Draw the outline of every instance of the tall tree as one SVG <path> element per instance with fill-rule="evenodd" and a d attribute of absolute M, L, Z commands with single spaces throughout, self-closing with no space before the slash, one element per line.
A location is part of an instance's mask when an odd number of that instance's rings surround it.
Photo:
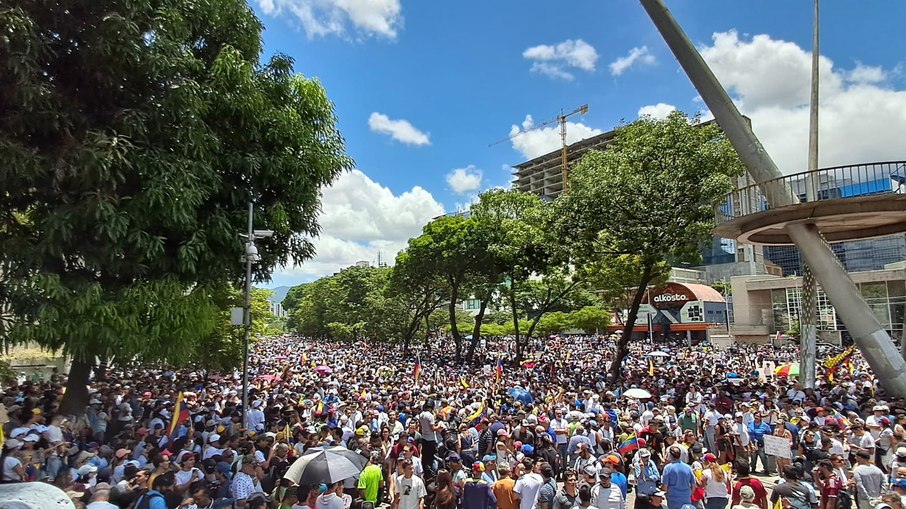
<path fill-rule="evenodd" d="M 578 284 L 578 280 L 574 280 L 567 264 L 569 260 L 548 227 L 551 208 L 536 195 L 515 190 L 503 190 L 497 189 L 481 194 L 478 203 L 472 207 L 472 216 L 481 226 L 481 237 L 486 239 L 489 262 L 494 264 L 503 283 L 500 287 L 503 298 L 511 313 L 515 339 L 517 357 L 521 357 L 525 345 L 532 335 L 539 320 L 553 305 L 572 291 Z M 523 329 L 521 319 L 531 312 L 533 316 L 528 329 Z M 529 281 L 533 275 L 540 277 L 541 281 Z"/>
<path fill-rule="evenodd" d="M 456 312 L 466 286 L 468 273 L 474 266 L 475 260 L 484 249 L 484 243 L 476 233 L 475 220 L 458 216 L 443 216 L 432 221 L 423 228 L 422 235 L 408 245 L 407 254 L 418 264 L 431 267 L 444 280 L 450 329 L 450 333 L 454 341 L 456 362 L 461 361 L 463 343 Z"/>
<path fill-rule="evenodd" d="M 411 342 L 428 316 L 442 305 L 447 298 L 446 286 L 442 277 L 437 273 L 433 264 L 433 260 L 411 256 L 406 250 L 399 253 L 392 269 L 385 292 L 389 298 L 398 300 L 406 311 L 408 319 L 401 336 L 404 346 L 404 353 L 408 353 Z M 409 246 L 416 246 L 422 241 L 420 236 L 409 240 Z M 425 326 L 425 335 L 429 332 Z"/>
<path fill-rule="evenodd" d="M 128 2 L 37 2 L 10 0 L 0 10 L 0 156 L 5 168 L 0 174 L 0 305 L 16 317 L 0 335 L 3 344 L 33 341 L 73 356 L 72 370 L 62 411 L 83 412 L 87 401 L 87 378 L 94 361 L 115 355 L 180 356 L 181 347 L 210 332 L 217 319 L 209 288 L 242 281 L 243 238 L 249 201 L 256 202 L 256 227 L 275 231 L 273 236 L 258 243 L 262 259 L 254 270 L 261 279 L 278 263 L 301 262 L 314 254 L 309 238 L 316 234 L 320 189 L 353 164 L 345 152 L 332 107 L 321 84 L 294 73 L 292 60 L 280 54 L 261 64 L 261 24 L 244 0 Z"/>
<path fill-rule="evenodd" d="M 570 190 L 555 201 L 555 224 L 561 238 L 570 240 L 572 251 L 590 260 L 625 262 L 621 255 L 630 255 L 638 269 L 627 318 L 609 374 L 611 380 L 619 379 L 644 291 L 662 272 L 661 268 L 668 262 L 696 262 L 700 256 L 698 248 L 710 235 L 714 224 L 714 207 L 733 187 L 733 177 L 741 175 L 742 167 L 737 155 L 715 123 L 702 124 L 697 117 L 691 119 L 680 112 L 672 112 L 664 121 L 646 117 L 618 128 L 614 139 L 604 151 L 589 152 L 575 166 L 571 174 Z"/>

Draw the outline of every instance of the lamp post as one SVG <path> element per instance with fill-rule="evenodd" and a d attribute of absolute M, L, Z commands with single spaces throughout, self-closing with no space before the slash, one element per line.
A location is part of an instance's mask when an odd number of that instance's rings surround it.
<path fill-rule="evenodd" d="M 254 204 L 250 200 L 248 208 L 248 233 L 244 235 L 246 239 L 245 250 L 246 273 L 243 315 L 244 334 L 243 347 L 242 405 L 241 415 L 243 427 L 247 427 L 246 419 L 247 415 L 249 388 L 248 390 L 248 373 L 249 347 L 251 323 L 251 300 L 252 278 L 252 265 L 260 259 L 254 240 L 272 236 L 274 231 L 266 230 L 253 230 L 254 212 Z"/>

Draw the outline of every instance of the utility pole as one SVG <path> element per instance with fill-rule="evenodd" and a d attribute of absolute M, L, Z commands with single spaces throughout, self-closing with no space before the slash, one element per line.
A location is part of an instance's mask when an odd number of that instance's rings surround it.
<path fill-rule="evenodd" d="M 588 111 L 588 105 L 585 104 L 567 114 L 563 114 L 563 110 L 557 119 L 560 124 L 560 130 L 562 146 L 561 151 L 561 163 L 563 187 L 563 191 L 564 193 L 568 191 L 569 183 L 569 171 L 568 154 L 567 133 L 566 122 L 568 117 L 576 114 L 585 115 Z"/>
<path fill-rule="evenodd" d="M 242 427 L 247 427 L 247 423 L 249 383 L 248 378 L 249 344 L 251 324 L 251 300 L 252 270 L 253 258 L 257 258 L 257 251 L 254 245 L 253 213 L 254 203 L 250 200 L 248 206 L 248 228 L 245 259 L 246 263 L 246 270 L 244 314 L 243 368 L 242 389 L 242 406 L 241 417 Z M 253 256 L 252 251 L 255 251 Z"/>
<path fill-rule="evenodd" d="M 800 378 L 805 388 L 815 388 L 817 361 L 817 282 L 808 263 L 804 262 L 802 294 L 800 301 Z M 807 202 L 817 201 L 817 185 L 813 174 L 818 168 L 819 110 L 819 0 L 814 0 L 813 39 L 810 112 L 808 156 L 808 172 L 805 179 Z"/>

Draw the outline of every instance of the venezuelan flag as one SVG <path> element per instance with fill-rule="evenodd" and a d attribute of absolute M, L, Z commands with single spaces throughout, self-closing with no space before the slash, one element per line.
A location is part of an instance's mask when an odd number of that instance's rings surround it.
<path fill-rule="evenodd" d="M 501 380 L 503 375 L 503 366 L 502 359 L 498 359 L 497 361 L 496 368 L 496 381 L 498 384 Z"/>
<path fill-rule="evenodd" d="M 190 419 L 190 413 L 184 402 L 184 395 L 182 391 L 180 391 L 177 396 L 177 400 L 174 407 L 170 425 L 168 429 L 168 435 L 169 443 L 172 444 L 177 437 L 175 435 L 179 428 L 180 423 L 182 423 Z"/>
<path fill-rule="evenodd" d="M 416 358 L 413 372 L 413 376 L 415 380 L 416 384 L 419 380 L 422 369 L 422 366 L 419 355 L 418 357 L 417 355 Z"/>
<path fill-rule="evenodd" d="M 631 435 L 628 439 L 620 444 L 618 448 L 619 452 L 624 455 L 628 453 L 639 449 L 639 445 L 637 437 L 635 435 Z"/>

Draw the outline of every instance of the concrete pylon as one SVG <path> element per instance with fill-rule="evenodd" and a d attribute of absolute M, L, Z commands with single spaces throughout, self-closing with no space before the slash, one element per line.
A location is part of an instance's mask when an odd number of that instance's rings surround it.
<path fill-rule="evenodd" d="M 802 255 L 834 306 L 885 390 L 893 396 L 906 397 L 906 362 L 865 302 L 860 292 L 814 225 L 798 223 L 786 226 L 787 233 Z M 661 0 L 639 0 L 710 110 L 767 199 L 771 208 L 797 204 L 798 200 L 784 180 L 775 180 L 783 176 L 699 53 Z"/>

